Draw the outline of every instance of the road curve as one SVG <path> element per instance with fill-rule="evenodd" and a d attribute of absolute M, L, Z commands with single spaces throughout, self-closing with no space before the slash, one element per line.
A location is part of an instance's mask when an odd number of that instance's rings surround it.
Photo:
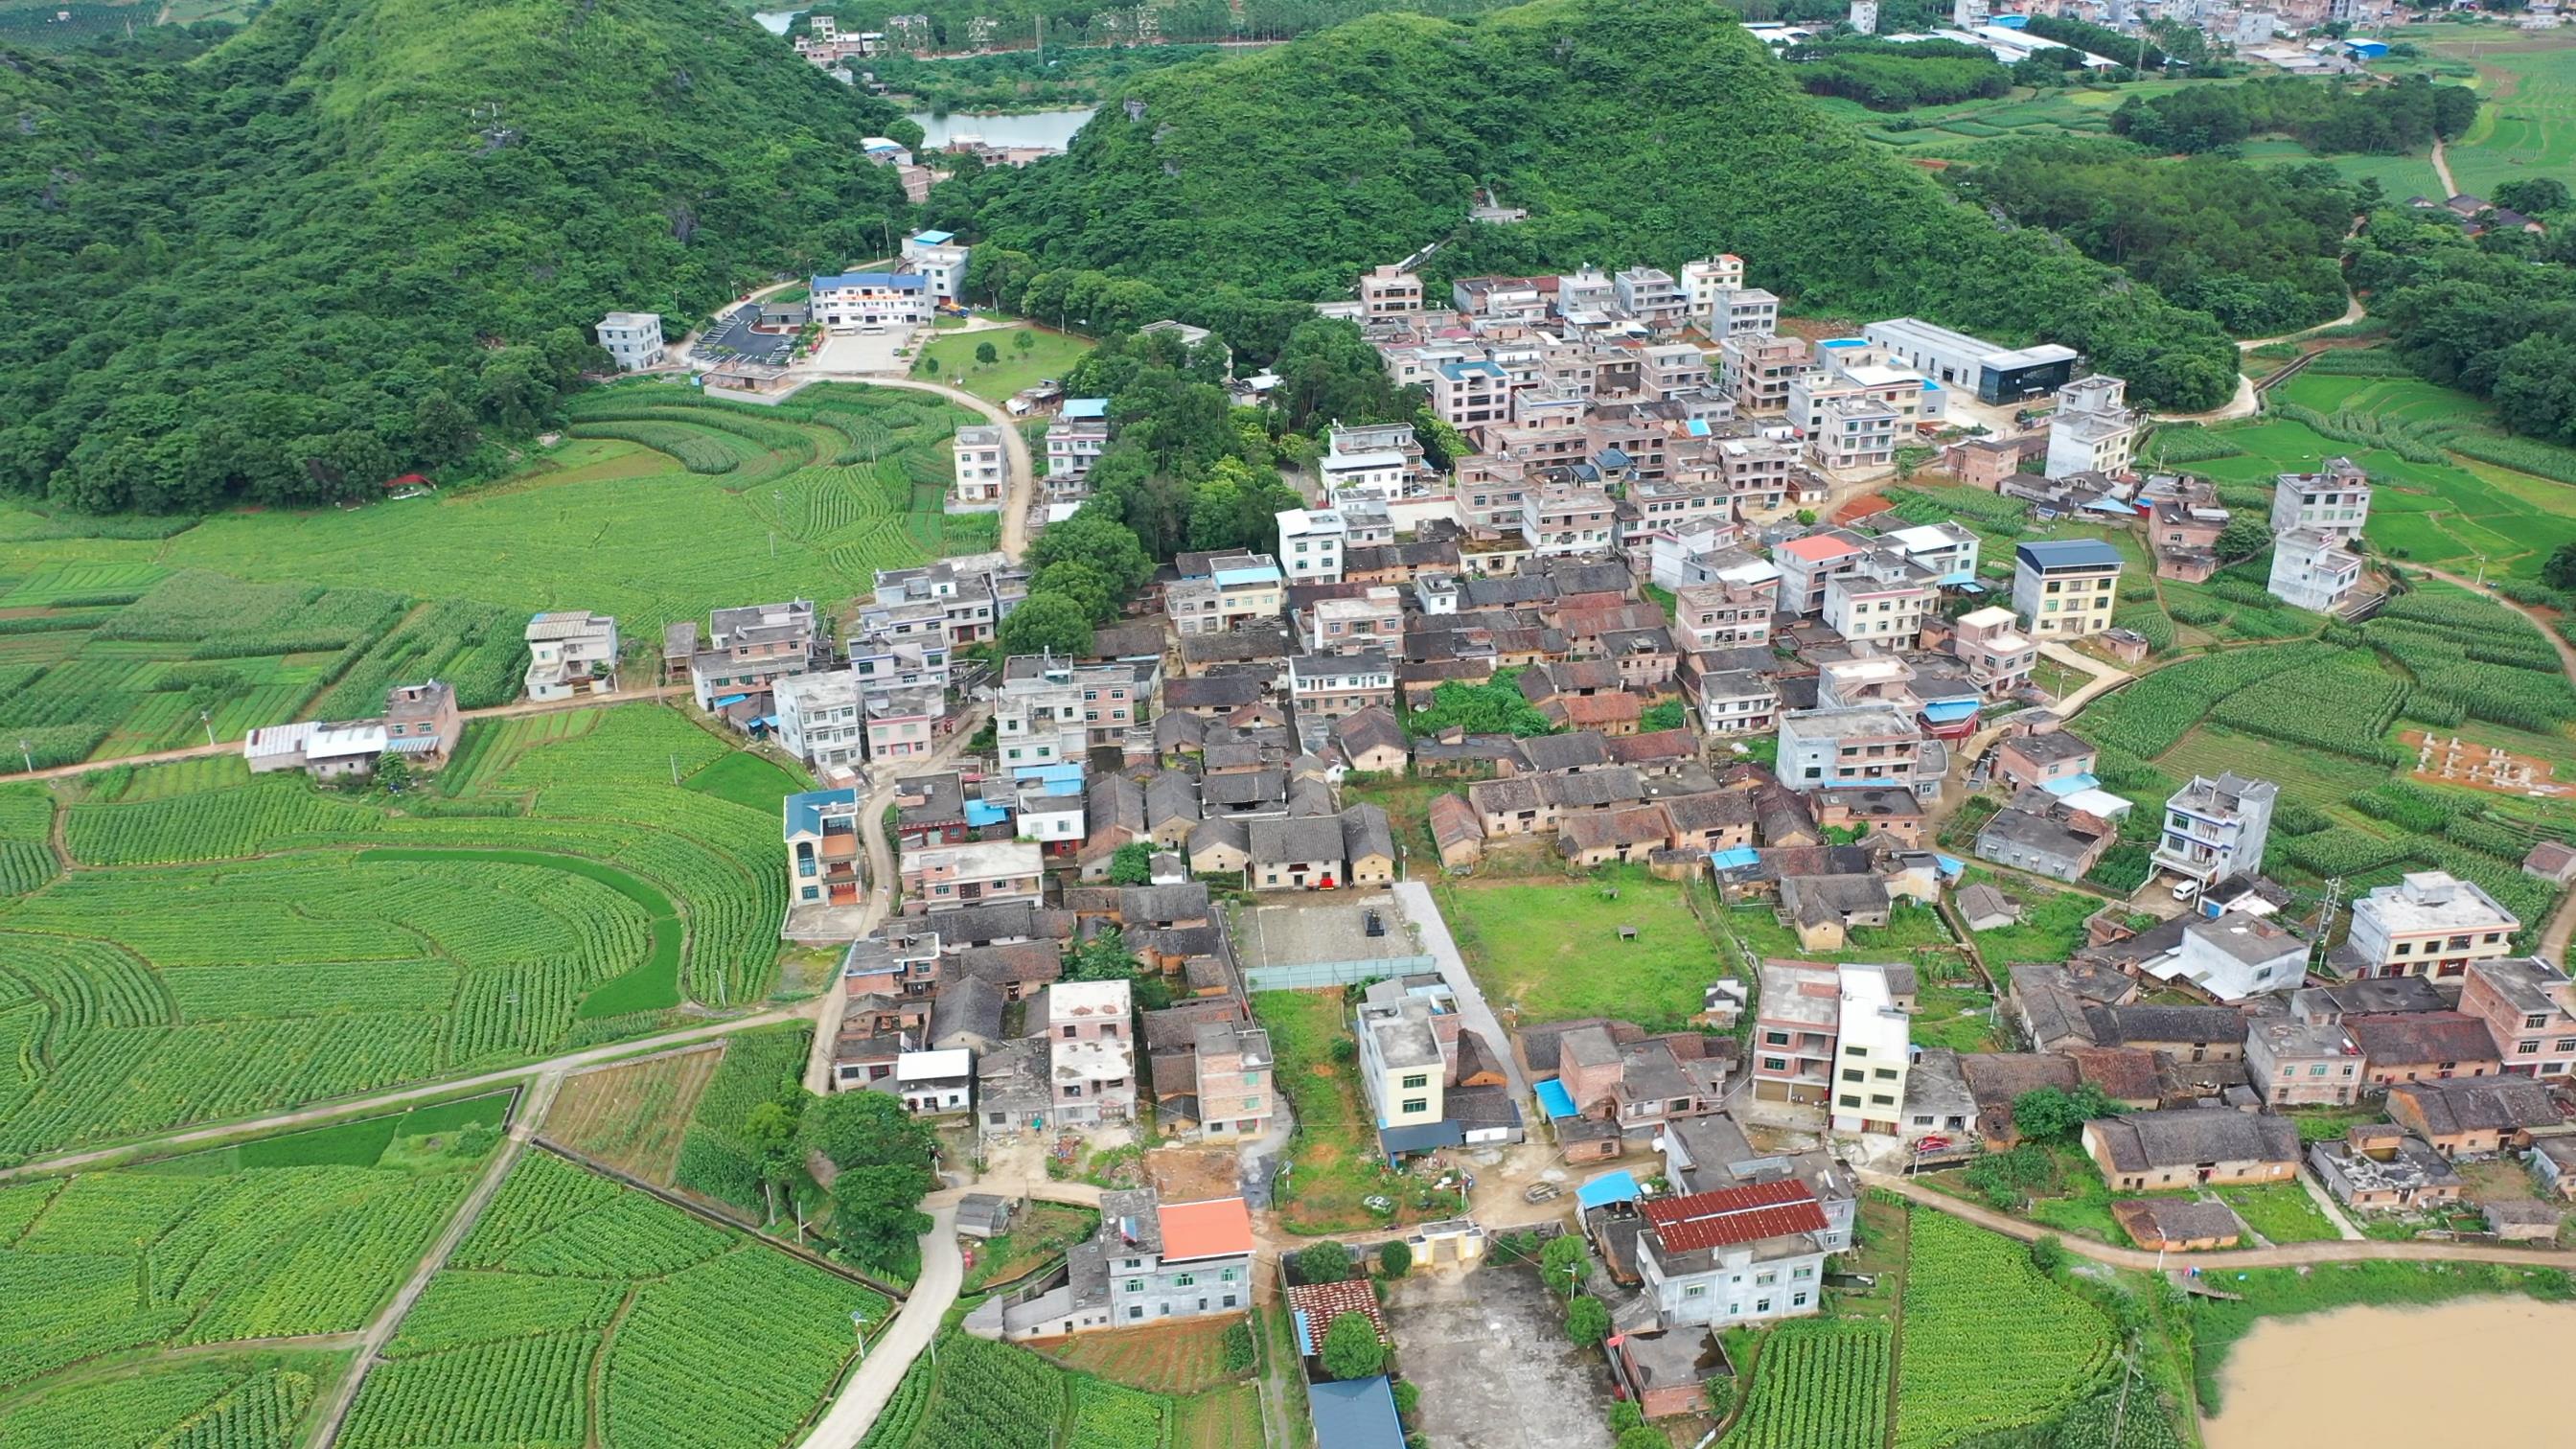
<path fill-rule="evenodd" d="M 931 393 L 982 416 L 1002 430 L 1010 477 L 1000 521 L 1000 550 L 1016 560 L 1024 553 L 1027 543 L 1027 522 L 1035 497 L 1037 476 L 1030 451 L 1015 419 L 999 406 L 967 392 L 945 384 L 883 374 L 816 370 L 797 374 L 806 380 L 842 382 Z"/>
<path fill-rule="evenodd" d="M 926 1199 L 923 1206 L 932 1218 L 932 1228 L 919 1238 L 922 1271 L 893 1321 L 821 1419 L 802 1442 L 804 1449 L 856 1449 L 916 1358 L 928 1347 L 960 1291 L 963 1266 L 954 1231 L 959 1190 L 948 1190 Z"/>

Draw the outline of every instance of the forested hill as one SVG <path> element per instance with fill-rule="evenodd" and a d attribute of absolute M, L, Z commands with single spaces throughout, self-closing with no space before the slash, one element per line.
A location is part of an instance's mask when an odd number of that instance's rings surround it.
<path fill-rule="evenodd" d="M 583 329 L 612 307 L 696 316 L 756 277 L 880 255 L 903 200 L 892 172 L 859 160 L 857 138 L 906 125 L 887 105 L 828 80 L 742 14 L 706 0 L 280 0 L 240 33 L 177 64 L 108 53 L 0 53 L 0 113 L 15 120 L 0 167 L 0 489 L 89 508 L 197 509 L 232 499 L 311 502 L 370 491 L 392 473 L 454 459 L 483 422 L 522 432 L 542 417 L 563 381 L 593 356 Z"/>
<path fill-rule="evenodd" d="M 2183 311 L 2041 230 L 2009 230 L 1812 106 L 1763 47 L 1709 0 L 1540 0 L 1466 21 L 1384 13 L 1219 64 L 1138 76 L 1079 134 L 1067 159 L 973 179 L 964 200 L 988 249 L 1027 252 L 1035 268 L 1094 269 L 1147 282 L 1219 325 L 1260 314 L 1241 297 L 1312 300 L 1346 295 L 1356 273 L 1461 230 L 1472 189 L 1489 181 L 1534 216 L 1524 225 L 1473 228 L 1424 270 L 1434 281 L 1479 272 L 1650 262 L 1668 268 L 1718 250 L 1744 255 L 1756 281 L 1817 308 L 1867 317 L 1910 313 L 2013 340 L 2044 337 L 2078 347 L 2145 397 L 2186 410 L 2218 405 L 2235 387 L 2235 351 L 2207 316 Z"/>

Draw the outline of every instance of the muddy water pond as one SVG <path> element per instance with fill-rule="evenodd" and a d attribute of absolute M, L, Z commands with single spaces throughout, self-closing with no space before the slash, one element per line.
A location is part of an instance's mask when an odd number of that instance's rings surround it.
<path fill-rule="evenodd" d="M 2420 1449 L 2433 1445 L 2473 1445 L 2483 1449 L 2533 1449 L 2570 1443 L 2565 1423 L 2517 1393 L 2440 1392 L 2435 1385 L 2554 1383 L 2576 1359 L 2576 1305 L 2539 1303 L 2519 1298 L 2468 1299 L 2430 1307 L 2356 1307 L 2263 1321 L 2230 1350 L 2221 1381 L 2223 1412 L 2203 1422 L 2206 1449 L 2280 1449 L 2289 1445 L 2333 1445 L 2337 1449 Z"/>

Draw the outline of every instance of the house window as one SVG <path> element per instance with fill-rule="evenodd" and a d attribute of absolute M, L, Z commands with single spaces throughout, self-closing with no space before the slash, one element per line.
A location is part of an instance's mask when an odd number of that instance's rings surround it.
<path fill-rule="evenodd" d="M 1144 1289 L 1144 1282 L 1140 1279 L 1130 1279 L 1126 1285 L 1126 1291 L 1130 1293 L 1141 1293 Z"/>
<path fill-rule="evenodd" d="M 1685 1287 L 1683 1297 L 1688 1298 L 1704 1297 L 1707 1291 L 1706 1285 L 1698 1284 L 1693 1284 Z"/>
<path fill-rule="evenodd" d="M 1427 1112 L 1427 1099 L 1418 1098 L 1404 1099 L 1399 1110 L 1406 1115 L 1418 1114 Z"/>
<path fill-rule="evenodd" d="M 1187 1288 L 1194 1285 L 1195 1279 L 1193 1274 L 1180 1274 L 1174 1280 L 1174 1286 Z"/>
<path fill-rule="evenodd" d="M 1793 1307 L 1803 1307 L 1807 1305 L 1809 1300 L 1809 1294 L 1805 1292 L 1800 1292 L 1793 1295 Z"/>
<path fill-rule="evenodd" d="M 1427 1087 L 1427 1074 L 1408 1074 L 1401 1081 L 1401 1088 L 1409 1090 Z"/>

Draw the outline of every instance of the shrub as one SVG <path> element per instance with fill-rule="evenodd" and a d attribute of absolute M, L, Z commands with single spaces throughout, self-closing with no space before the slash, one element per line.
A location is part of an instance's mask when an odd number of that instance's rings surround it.
<path fill-rule="evenodd" d="M 1350 1249 L 1338 1241 L 1324 1240 L 1310 1245 L 1295 1254 L 1293 1260 L 1298 1276 L 1305 1282 L 1311 1284 L 1339 1283 L 1349 1278 L 1353 1261 Z"/>
<path fill-rule="evenodd" d="M 1379 1250 L 1379 1259 L 1381 1270 L 1386 1277 L 1401 1278 L 1408 1274 L 1412 1265 L 1412 1255 L 1408 1245 L 1401 1240 L 1388 1240 Z"/>

